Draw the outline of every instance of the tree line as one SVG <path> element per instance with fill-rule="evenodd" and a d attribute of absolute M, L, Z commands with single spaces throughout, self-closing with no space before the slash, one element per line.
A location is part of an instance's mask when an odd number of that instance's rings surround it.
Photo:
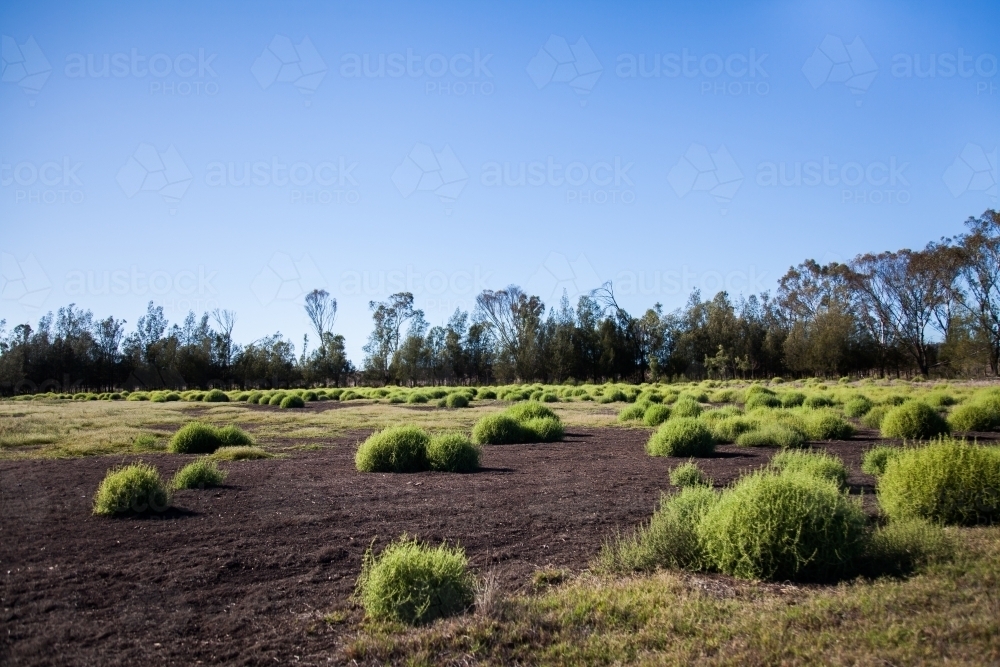
<path fill-rule="evenodd" d="M 636 317 L 619 305 L 612 282 L 570 302 L 566 295 L 550 306 L 516 286 L 481 292 L 471 313 L 458 310 L 443 325 L 431 326 L 408 291 L 369 303 L 373 324 L 359 368 L 346 357 L 344 337 L 334 332 L 338 303 L 325 290 L 313 290 L 304 300 L 315 343 L 306 336 L 298 357 L 293 343 L 279 333 L 240 346 L 233 338 L 236 315 L 221 309 L 171 325 L 153 302 L 128 334 L 125 320 L 100 319 L 72 304 L 42 317 L 34 328 L 25 322 L 8 330 L 0 319 L 0 391 L 7 394 L 43 391 L 107 390 L 124 387 L 256 387 L 365 384 L 488 384 L 512 382 L 631 381 L 718 378 L 886 375 L 968 377 L 1000 374 L 1000 212 L 989 210 L 966 221 L 965 233 L 928 244 L 924 249 L 862 254 L 847 262 L 822 265 L 810 259 L 790 268 L 772 293 L 734 297 L 722 291 L 707 299 L 695 290 L 684 307 L 666 313 L 658 303 Z"/>

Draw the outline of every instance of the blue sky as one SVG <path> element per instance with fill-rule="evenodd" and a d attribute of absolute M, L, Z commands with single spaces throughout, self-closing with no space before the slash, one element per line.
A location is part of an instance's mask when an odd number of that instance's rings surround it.
<path fill-rule="evenodd" d="M 237 311 L 236 337 L 245 343 L 279 329 L 299 345 L 308 325 L 301 306 L 305 291 L 324 286 L 340 303 L 338 326 L 356 363 L 370 326 L 367 302 L 408 288 L 433 324 L 443 322 L 456 306 L 471 310 L 476 292 L 516 282 L 553 304 L 565 288 L 571 298 L 612 279 L 624 305 L 637 314 L 657 301 L 669 310 L 683 305 L 691 289 L 745 293 L 770 290 L 788 267 L 807 258 L 842 262 L 861 252 L 914 247 L 961 231 L 963 220 L 997 204 L 997 147 L 1000 142 L 999 6 L 995 3 L 866 2 L 538 3 L 33 3 L 5 3 L 0 10 L 4 71 L 0 92 L 0 317 L 11 326 L 70 302 L 135 323 L 149 299 L 163 305 L 171 322 L 216 306 Z"/>

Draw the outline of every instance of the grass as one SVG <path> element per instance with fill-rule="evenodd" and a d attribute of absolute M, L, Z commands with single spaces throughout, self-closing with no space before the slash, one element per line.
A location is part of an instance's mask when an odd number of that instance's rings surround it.
<path fill-rule="evenodd" d="M 125 514 L 139 514 L 164 511 L 170 504 L 169 492 L 155 467 L 147 463 L 140 462 L 109 470 L 95 493 L 93 513 L 97 515 L 111 516 Z"/>
<path fill-rule="evenodd" d="M 262 448 L 257 446 L 224 446 L 217 449 L 210 457 L 216 460 L 234 461 L 249 460 L 254 460 L 275 458 L 275 455 L 268 452 Z"/>
<path fill-rule="evenodd" d="M 174 490 L 187 489 L 202 489 L 218 486 L 225 480 L 227 473 L 219 469 L 215 460 L 202 458 L 188 464 L 176 472 L 172 479 L 171 486 Z"/>

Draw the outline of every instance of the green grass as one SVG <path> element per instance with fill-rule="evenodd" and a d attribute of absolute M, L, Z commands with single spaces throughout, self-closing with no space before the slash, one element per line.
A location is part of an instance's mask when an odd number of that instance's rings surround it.
<path fill-rule="evenodd" d="M 140 462 L 109 470 L 97 489 L 94 499 L 93 513 L 97 515 L 111 516 L 125 514 L 139 514 L 162 511 L 169 507 L 170 497 L 168 489 L 154 466 Z"/>
<path fill-rule="evenodd" d="M 646 443 L 646 452 L 654 456 L 708 456 L 714 451 L 715 441 L 710 430 L 698 419 L 691 417 L 673 417 L 658 428 Z"/>
<path fill-rule="evenodd" d="M 202 458 L 188 464 L 176 472 L 172 480 L 170 487 L 176 490 L 185 489 L 200 489 L 218 486 L 225 480 L 227 473 L 219 469 L 215 460 Z"/>
<path fill-rule="evenodd" d="M 223 446 L 216 450 L 211 456 L 215 460 L 235 461 L 267 459 L 276 457 L 259 446 Z"/>
<path fill-rule="evenodd" d="M 463 434 L 452 433 L 435 436 L 430 439 L 426 451 L 429 465 L 432 470 L 444 472 L 472 472 L 478 469 L 481 452 L 480 447 L 472 442 Z"/>
<path fill-rule="evenodd" d="M 430 439 L 426 432 L 415 426 L 396 426 L 372 434 L 358 447 L 355 458 L 357 470 L 364 472 L 392 472 L 397 473 L 416 472 L 428 469 L 427 449 Z"/>

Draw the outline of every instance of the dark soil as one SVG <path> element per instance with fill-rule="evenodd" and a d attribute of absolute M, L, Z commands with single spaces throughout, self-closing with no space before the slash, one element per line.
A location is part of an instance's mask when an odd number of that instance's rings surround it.
<path fill-rule="evenodd" d="M 323 664 L 339 662 L 338 646 L 347 626 L 325 624 L 322 615 L 337 610 L 361 617 L 349 600 L 365 549 L 376 539 L 376 549 L 405 532 L 431 542 L 454 541 L 465 547 L 475 569 L 495 568 L 506 591 L 530 590 L 533 572 L 544 567 L 582 571 L 598 552 L 604 538 L 649 518 L 662 491 L 669 491 L 668 472 L 684 460 L 646 456 L 643 446 L 649 431 L 637 429 L 576 429 L 560 444 L 486 447 L 482 471 L 474 474 L 360 474 L 354 469 L 354 448 L 365 433 L 332 442 L 317 451 L 295 451 L 287 458 L 222 464 L 231 471 L 223 489 L 177 491 L 171 510 L 148 518 L 98 518 L 91 515 L 92 495 L 106 471 L 124 457 L 0 462 L 0 606 L 0 665 L 258 664 Z M 697 462 L 720 486 L 767 462 L 774 450 L 721 446 L 716 456 Z M 824 444 L 853 470 L 849 484 L 873 501 L 873 479 L 859 472 L 860 458 L 870 439 Z M 147 454 L 166 479 L 193 457 Z"/>

